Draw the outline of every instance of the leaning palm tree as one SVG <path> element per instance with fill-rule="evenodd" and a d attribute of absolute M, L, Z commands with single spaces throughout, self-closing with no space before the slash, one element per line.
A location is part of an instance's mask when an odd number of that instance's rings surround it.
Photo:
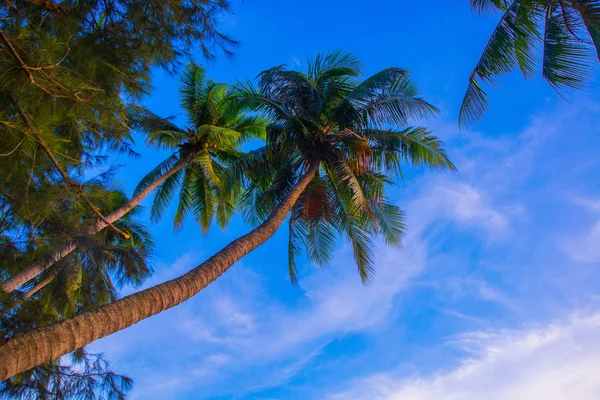
<path fill-rule="evenodd" d="M 589 83 L 596 57 L 600 57 L 600 1 L 596 0 L 469 0 L 472 9 L 478 12 L 489 10 L 499 10 L 502 14 L 501 19 L 491 36 L 469 78 L 469 84 L 460 109 L 459 122 L 461 126 L 466 127 L 481 119 L 488 109 L 487 96 L 482 87 L 483 82 L 493 84 L 497 76 L 519 68 L 526 78 L 534 76 L 540 63 L 542 76 L 559 93 L 566 88 L 582 89 Z"/>
<path fill-rule="evenodd" d="M 402 220 L 400 212 L 385 200 L 385 181 L 399 175 L 403 161 L 438 168 L 453 168 L 439 141 L 424 129 L 405 129 L 409 119 L 427 117 L 435 113 L 436 109 L 419 97 L 417 89 L 410 79 L 406 70 L 395 68 L 385 70 L 363 81 L 358 80 L 360 65 L 354 57 L 338 51 L 315 58 L 306 74 L 279 67 L 263 72 L 260 77 L 258 90 L 246 84 L 242 89 L 247 100 L 275 121 L 268 134 L 266 148 L 239 160 L 250 168 L 245 174 L 251 180 L 247 198 L 269 193 L 264 198 L 270 202 L 261 212 L 265 220 L 249 233 L 233 241 L 199 266 L 177 278 L 131 295 L 113 303 L 50 326 L 13 337 L 0 346 L 0 380 L 59 356 L 177 305 L 198 293 L 244 256 L 263 244 L 275 233 L 291 211 L 294 228 L 300 228 L 299 215 L 305 225 L 319 221 L 346 233 L 355 248 L 355 257 L 364 278 L 373 265 L 370 259 L 369 239 L 380 232 L 392 243 L 397 243 L 402 229 Z M 275 170 L 273 174 L 261 175 L 269 168 Z M 253 172 L 258 173 L 257 182 L 253 180 Z M 331 215 L 336 212 L 343 214 L 337 217 Z M 330 248 L 333 242 L 324 241 Z M 333 209 L 325 211 L 325 204 Z M 315 244 L 322 242 L 310 239 Z"/>
<path fill-rule="evenodd" d="M 118 228 L 129 232 L 128 239 L 113 230 L 105 230 L 94 235 L 79 237 L 77 249 L 34 279 L 22 286 L 23 292 L 17 291 L 13 292 L 17 301 L 8 304 L 8 309 L 12 309 L 22 302 L 32 298 L 49 285 L 54 286 L 42 295 L 45 299 L 43 307 L 48 308 L 51 302 L 61 299 L 66 307 L 73 298 L 72 294 L 86 291 L 84 282 L 90 281 L 88 293 L 97 292 L 99 288 L 104 288 L 105 292 L 95 304 L 105 304 L 114 300 L 115 286 L 113 280 L 120 286 L 127 285 L 139 286 L 152 273 L 147 260 L 152 251 L 153 241 L 143 225 L 135 217 L 140 211 L 138 207 L 114 223 Z M 74 230 L 72 226 L 79 223 L 82 218 L 78 216 L 71 197 L 54 206 L 56 209 L 37 229 L 38 238 L 31 241 L 45 240 L 48 246 L 64 243 L 62 236 L 67 236 Z M 113 211 L 129 200 L 124 193 L 115 189 L 112 182 L 101 176 L 87 183 L 87 193 L 91 199 L 102 199 L 101 211 Z M 32 259 L 27 253 L 33 253 L 35 258 L 36 248 L 24 252 L 14 249 L 13 254 L 4 254 L 8 258 L 17 258 Z"/>
<path fill-rule="evenodd" d="M 114 223 L 120 228 L 125 228 L 130 234 L 129 240 L 109 228 L 78 245 L 77 250 L 54 265 L 52 269 L 40 275 L 40 279 L 24 296 L 28 301 L 22 302 L 10 312 L 0 315 L 0 338 L 9 337 L 18 332 L 49 324 L 118 299 L 118 289 L 126 284 L 137 286 L 152 272 L 147 259 L 153 242 L 144 228 L 134 217 L 132 212 Z M 115 374 L 101 355 L 90 354 L 82 347 L 64 357 L 37 366 L 0 383 L 0 398 L 37 398 L 44 399 L 67 398 L 105 398 L 98 393 L 106 391 L 106 398 L 124 398 L 123 392 L 130 391 L 132 379 Z M 125 198 L 122 194 L 114 193 L 120 197 Z"/>
<path fill-rule="evenodd" d="M 222 197 L 217 192 L 219 188 L 219 176 L 225 165 L 237 156 L 237 149 L 244 140 L 264 135 L 265 124 L 262 118 L 244 113 L 244 105 L 237 101 L 232 101 L 233 91 L 229 86 L 206 79 L 204 69 L 191 63 L 183 72 L 181 84 L 182 107 L 187 115 L 189 128 L 180 128 L 168 119 L 161 118 L 146 110 L 132 107 L 131 117 L 134 128 L 148 132 L 149 144 L 173 151 L 172 155 L 157 166 L 139 184 L 132 199 L 106 217 L 107 222 L 113 223 L 121 218 L 135 207 L 154 190 L 158 188 L 152 210 L 152 217 L 157 220 L 179 184 L 180 188 L 180 199 L 175 223 L 178 228 L 187 214 L 191 212 L 195 214 L 203 229 L 207 229 L 214 214 L 222 226 L 232 210 L 232 190 L 221 191 Z M 73 252 L 78 246 L 78 240 L 72 240 L 40 261 L 30 265 L 0 284 L 0 290 L 9 293 L 37 276 Z M 100 220 L 83 230 L 83 236 L 94 235 L 109 226 L 106 222 Z"/>
<path fill-rule="evenodd" d="M 141 209 L 137 208 L 114 223 L 117 227 L 130 233 L 128 239 L 113 230 L 108 229 L 81 240 L 77 249 L 34 280 L 22 287 L 28 291 L 20 296 L 20 301 L 7 312 L 0 312 L 0 338 L 10 337 L 15 334 L 71 317 L 89 309 L 112 302 L 119 298 L 118 289 L 125 285 L 139 286 L 152 272 L 149 263 L 153 242 L 145 228 L 135 217 Z M 90 354 L 82 347 L 68 356 L 42 364 L 0 383 L 0 398 L 35 398 L 44 399 L 67 398 L 123 398 L 125 392 L 130 390 L 132 382 L 129 378 L 115 374 L 101 355 Z M 40 237 L 32 240 L 44 240 L 42 236 L 50 234 L 57 237 L 73 231 L 72 225 L 78 222 L 73 205 L 79 204 L 78 199 L 66 196 L 64 202 L 55 205 L 57 212 L 46 214 L 47 218 L 37 230 Z M 128 200 L 125 194 L 105 184 L 111 179 L 97 178 L 86 186 L 87 193 L 96 204 L 98 197 L 105 198 L 100 209 L 104 212 L 109 212 Z M 83 211 L 90 214 L 85 206 L 81 205 Z M 18 253 L 24 249 L 12 248 Z"/>
<path fill-rule="evenodd" d="M 44 308 L 52 307 L 59 309 L 61 314 L 75 315 L 66 311 L 74 308 L 74 304 L 85 300 L 90 304 L 98 305 L 110 303 L 118 298 L 117 289 L 126 285 L 139 287 L 152 272 L 149 262 L 153 247 L 153 241 L 146 229 L 135 217 L 138 212 L 138 208 L 114 223 L 119 228 L 125 229 L 130 234 L 128 239 L 112 230 L 106 230 L 81 240 L 76 250 L 39 276 L 38 280 L 33 281 L 24 286 L 27 290 L 21 297 L 22 302 L 36 296 Z"/>

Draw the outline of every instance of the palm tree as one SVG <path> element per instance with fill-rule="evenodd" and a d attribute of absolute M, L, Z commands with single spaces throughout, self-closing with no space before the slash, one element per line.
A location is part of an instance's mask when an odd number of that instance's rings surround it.
<path fill-rule="evenodd" d="M 149 262 L 153 244 L 152 240 L 145 228 L 135 217 L 141 211 L 137 207 L 114 224 L 130 233 L 127 239 L 109 228 L 93 236 L 81 238 L 77 249 L 35 280 L 22 287 L 28 291 L 20 297 L 18 304 L 11 306 L 10 302 L 2 305 L 12 308 L 0 314 L 0 338 L 10 337 L 17 333 L 49 324 L 118 299 L 118 289 L 126 285 L 139 286 L 152 272 Z M 82 348 L 71 353 L 69 357 L 42 364 L 0 383 L 0 398 L 69 398 L 73 397 L 92 398 L 102 397 L 121 398 L 131 387 L 131 379 L 115 374 L 102 356 L 89 353 Z M 46 214 L 43 222 L 36 230 L 36 236 L 30 240 L 52 242 L 51 238 L 59 241 L 63 234 L 70 234 L 80 218 L 76 217 L 80 210 L 90 214 L 86 206 L 72 196 L 64 196 L 64 201 L 51 205 L 55 210 Z M 86 184 L 86 193 L 103 212 L 114 210 L 129 199 L 124 194 L 112 186 L 111 174 L 103 174 Z M 13 258 L 19 253 L 37 251 L 36 246 L 20 246 L 3 246 L 3 256 Z M 68 188 L 61 187 L 62 191 L 68 193 Z M 18 256 L 27 258 L 27 254 Z M 12 295 L 21 294 L 16 291 Z"/>
<path fill-rule="evenodd" d="M 491 36 L 477 64 L 469 76 L 469 84 L 460 109 L 459 120 L 460 125 L 466 127 L 481 119 L 488 109 L 487 96 L 482 87 L 483 82 L 494 84 L 496 76 L 519 69 L 526 78 L 535 76 L 537 65 L 541 64 L 543 78 L 559 93 L 566 88 L 582 89 L 589 83 L 595 57 L 600 57 L 600 2 L 596 0 L 470 0 L 471 7 L 474 11 L 499 10 L 503 15 Z"/>
<path fill-rule="evenodd" d="M 182 159 L 189 156 L 189 161 L 180 169 L 163 181 L 156 192 L 151 210 L 151 220 L 158 221 L 178 190 L 178 203 L 173 225 L 177 231 L 181 228 L 186 217 L 192 213 L 205 235 L 214 218 L 222 229 L 227 223 L 235 207 L 236 198 L 240 188 L 228 171 L 228 167 L 235 163 L 242 155 L 239 149 L 242 143 L 254 139 L 264 139 L 268 120 L 262 116 L 249 113 L 248 104 L 240 100 L 238 90 L 228 85 L 205 79 L 203 69 L 192 64 L 184 73 L 181 86 L 182 108 L 186 111 L 189 127 L 185 128 L 178 127 L 166 119 L 160 118 L 145 111 L 142 117 L 140 127 L 148 131 L 148 141 L 150 145 L 175 152 L 144 177 L 135 189 L 134 194 L 142 193 Z"/>
<path fill-rule="evenodd" d="M 106 304 L 118 299 L 117 288 L 126 285 L 139 287 L 152 272 L 148 260 L 151 255 L 154 244 L 152 238 L 143 225 L 135 218 L 139 211 L 138 207 L 115 223 L 118 228 L 125 230 L 130 234 L 128 239 L 112 230 L 105 230 L 95 235 L 83 238 L 74 252 L 57 263 L 50 269 L 40 276 L 33 286 L 24 293 L 21 299 L 28 300 L 37 294 L 42 305 L 46 308 L 50 306 L 60 309 L 61 314 L 75 315 L 66 311 L 74 308 L 74 303 L 87 302 L 89 308 L 89 304 L 97 305 Z M 127 197 L 115 190 L 114 196 L 122 198 L 120 202 L 127 201 Z M 47 286 L 49 290 L 45 292 L 39 292 Z"/>
<path fill-rule="evenodd" d="M 35 296 L 43 300 L 41 306 L 45 309 L 51 306 L 63 310 L 71 308 L 76 301 L 74 294 L 83 295 L 96 299 L 92 304 L 97 305 L 106 304 L 116 299 L 116 290 L 113 280 L 120 286 L 125 284 L 139 286 L 152 272 L 147 260 L 152 252 L 153 242 L 149 234 L 141 223 L 135 218 L 141 209 L 137 208 L 114 223 L 117 227 L 128 232 L 130 237 L 125 238 L 113 230 L 105 230 L 94 235 L 79 238 L 76 250 L 58 262 L 50 269 L 39 275 L 39 279 L 33 280 L 23 286 L 24 293 L 17 293 L 17 304 L 7 306 L 11 308 Z M 77 200 L 68 197 L 54 207 L 54 213 L 47 215 L 43 224 L 37 228 L 37 237 L 31 241 L 44 240 L 47 247 L 64 242 L 63 236 L 68 237 L 74 226 L 82 221 L 77 216 Z M 102 200 L 101 211 L 113 211 L 129 200 L 124 193 L 116 189 L 109 176 L 102 175 L 87 183 L 87 193 L 92 198 Z M 13 254 L 4 254 L 8 259 L 21 258 L 27 260 L 36 256 L 39 249 L 34 247 L 21 251 L 14 249 Z M 42 298 L 35 294 L 54 282 L 50 291 L 42 292 Z"/>
<path fill-rule="evenodd" d="M 242 89 L 249 100 L 264 113 L 275 120 L 268 133 L 266 148 L 241 159 L 240 163 L 250 166 L 249 177 L 267 170 L 256 166 L 269 164 L 275 173 L 250 184 L 248 197 L 269 193 L 263 197 L 271 202 L 263 211 L 269 214 L 260 225 L 249 233 L 233 241 L 199 266 L 177 278 L 131 295 L 113 303 L 50 326 L 13 337 L 0 346 L 0 380 L 83 346 L 97 339 L 123 329 L 189 299 L 215 280 L 238 260 L 264 243 L 275 233 L 293 209 L 292 222 L 297 227 L 299 210 L 309 222 L 323 220 L 323 225 L 332 225 L 350 236 L 362 276 L 366 276 L 372 263 L 369 257 L 369 238 L 380 232 L 393 244 L 398 241 L 402 228 L 402 220 L 398 210 L 386 203 L 382 185 L 375 180 L 398 175 L 405 160 L 417 165 L 426 164 L 436 168 L 453 168 L 438 140 L 423 129 L 397 130 L 406 125 L 409 119 L 427 117 L 437 110 L 418 96 L 417 88 L 411 81 L 406 70 L 395 68 L 385 70 L 361 82 L 356 78 L 360 75 L 359 62 L 353 57 L 340 51 L 315 58 L 306 74 L 279 67 L 263 72 L 260 77 L 258 90 L 246 84 Z M 344 214 L 336 218 L 311 203 L 327 204 Z M 278 165 L 270 162 L 277 159 L 288 161 Z M 320 192 L 332 197 L 326 201 Z M 313 239 L 310 243 L 322 243 Z"/>
<path fill-rule="evenodd" d="M 186 112 L 189 124 L 194 128 L 182 129 L 166 119 L 161 118 L 146 110 L 132 107 L 131 116 L 135 128 L 147 131 L 149 144 L 173 151 L 173 154 L 151 171 L 139 184 L 132 199 L 106 217 L 108 223 L 113 223 L 121 218 L 135 207 L 154 190 L 158 188 L 152 210 L 152 219 L 157 219 L 174 194 L 175 188 L 180 185 L 180 200 L 175 222 L 176 227 L 180 227 L 185 216 L 190 212 L 195 214 L 205 232 L 215 214 L 220 225 L 225 224 L 233 208 L 232 202 L 235 186 L 219 190 L 227 185 L 219 185 L 219 176 L 226 164 L 238 156 L 237 148 L 246 139 L 264 136 L 265 122 L 263 118 L 245 114 L 243 103 L 231 100 L 235 92 L 228 86 L 205 79 L 205 69 L 191 63 L 183 72 L 181 82 L 182 107 Z M 1 284 L 0 289 L 10 293 L 70 254 L 77 248 L 78 242 L 74 239 L 40 262 L 33 263 Z M 91 236 L 103 230 L 109 225 L 101 219 L 83 232 L 83 236 Z"/>
<path fill-rule="evenodd" d="M 152 272 L 147 260 L 152 246 L 152 240 L 141 224 L 132 217 L 137 209 L 115 223 L 130 232 L 130 238 L 126 239 L 112 230 L 107 229 L 79 245 L 77 250 L 59 262 L 46 273 L 40 275 L 41 279 L 23 296 L 28 302 L 22 302 L 10 312 L 0 316 L 0 337 L 8 337 L 22 331 L 49 324 L 118 299 L 118 288 L 126 284 L 137 286 Z M 91 354 L 81 347 L 67 357 L 44 363 L 0 383 L 0 398 L 41 398 L 46 399 L 79 397 L 84 398 L 99 398 L 104 391 L 107 398 L 124 398 L 123 394 L 131 389 L 132 379 L 115 374 L 101 354 Z M 114 196 L 127 200 L 124 195 L 115 191 Z"/>

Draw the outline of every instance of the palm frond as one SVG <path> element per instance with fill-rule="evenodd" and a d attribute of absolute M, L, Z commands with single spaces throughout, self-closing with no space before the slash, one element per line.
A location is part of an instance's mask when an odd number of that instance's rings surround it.
<path fill-rule="evenodd" d="M 203 234 L 207 234 L 213 218 L 215 210 L 215 196 L 214 189 L 210 183 L 210 178 L 208 177 L 204 168 L 203 168 L 195 175 L 196 177 L 193 188 L 193 194 L 195 203 L 194 214 L 198 223 L 202 230 Z"/>
<path fill-rule="evenodd" d="M 360 212 L 348 191 L 340 183 L 331 170 L 325 169 L 329 186 L 332 192 L 331 203 L 336 219 L 333 221 L 338 231 L 345 233 L 353 249 L 353 255 L 358 268 L 359 274 L 363 283 L 367 284 L 374 271 L 373 260 L 373 245 L 368 228 L 372 220 L 364 212 Z"/>
<path fill-rule="evenodd" d="M 158 222 L 161 218 L 164 211 L 174 197 L 176 190 L 180 185 L 184 174 L 184 170 L 180 169 L 172 175 L 167 178 L 156 190 L 151 208 L 151 220 L 154 222 Z"/>
<path fill-rule="evenodd" d="M 337 182 L 336 186 L 345 188 L 345 189 L 350 195 L 349 199 L 350 199 L 354 208 L 364 213 L 370 214 L 371 212 L 368 201 L 356 176 L 352 168 L 348 165 L 348 161 L 342 156 L 338 156 L 333 160 L 324 163 L 326 173 L 330 178 L 330 180 Z"/>
<path fill-rule="evenodd" d="M 307 254 L 310 260 L 320 266 L 325 266 L 329 263 L 335 249 L 336 239 L 336 233 L 332 225 L 324 218 L 320 218 L 308 223 L 308 231 L 306 235 L 306 244 Z"/>
<path fill-rule="evenodd" d="M 308 65 L 308 78 L 313 81 L 317 87 L 322 89 L 330 80 L 346 80 L 352 77 L 359 77 L 361 69 L 361 63 L 353 54 L 345 52 L 341 50 L 335 50 L 330 52 L 318 54 L 313 60 L 309 60 Z"/>
<path fill-rule="evenodd" d="M 183 226 L 185 219 L 193 209 L 193 202 L 194 202 L 192 189 L 195 177 L 194 167 L 190 164 L 185 167 L 180 187 L 180 190 L 178 198 L 178 204 L 174 219 L 174 230 L 180 230 Z"/>
<path fill-rule="evenodd" d="M 157 130 L 153 131 L 147 135 L 147 143 L 151 146 L 153 146 L 159 149 L 171 150 L 178 147 L 183 143 L 190 138 L 190 134 L 182 130 Z"/>
<path fill-rule="evenodd" d="M 372 76 L 357 86 L 353 92 L 348 95 L 348 99 L 363 126 L 375 125 L 380 126 L 388 124 L 398 125 L 404 125 L 411 119 L 420 119 L 427 118 L 438 113 L 438 109 L 418 96 L 419 92 L 417 87 L 410 78 L 406 70 L 398 68 L 389 68 Z M 336 113 L 341 116 L 350 111 L 345 105 Z"/>
<path fill-rule="evenodd" d="M 187 112 L 189 120 L 193 121 L 195 117 L 199 101 L 201 102 L 201 95 L 205 82 L 205 69 L 192 62 L 190 62 L 183 70 L 181 74 L 179 91 L 181 96 L 181 107 Z"/>
<path fill-rule="evenodd" d="M 510 4 L 510 0 L 469 0 L 470 2 L 471 9 L 477 12 L 482 12 L 490 10 L 499 10 L 504 11 Z"/>
<path fill-rule="evenodd" d="M 399 246 L 401 245 L 405 230 L 405 216 L 398 206 L 385 202 L 381 203 L 383 204 L 373 204 L 372 207 L 374 213 L 377 219 L 377 226 L 385 241 L 388 245 Z"/>
<path fill-rule="evenodd" d="M 187 138 L 187 133 L 172 122 L 173 117 L 165 118 L 161 117 L 144 108 L 136 106 L 131 106 L 128 111 L 130 123 L 133 129 L 147 134 L 147 141 L 149 145 L 169 149 L 174 148 Z"/>
<path fill-rule="evenodd" d="M 398 132 L 398 136 L 401 141 L 401 151 L 405 162 L 409 162 L 416 166 L 428 166 L 433 169 L 448 169 L 452 171 L 457 169 L 449 159 L 444 147 L 444 143 L 425 128 L 409 128 L 403 131 Z"/>
<path fill-rule="evenodd" d="M 204 149 L 196 153 L 192 161 L 200 167 L 203 171 L 206 177 L 211 185 L 219 185 L 220 179 L 218 175 L 216 174 L 213 163 L 213 160 L 208 150 Z"/>
<path fill-rule="evenodd" d="M 241 140 L 246 141 L 252 139 L 257 139 L 264 140 L 266 136 L 266 129 L 269 124 L 269 120 L 263 116 L 257 115 L 244 115 L 237 120 L 230 129 L 237 131 L 241 134 Z"/>
<path fill-rule="evenodd" d="M 235 148 L 240 142 L 242 135 L 239 131 L 223 127 L 205 124 L 199 127 L 199 134 L 201 138 L 206 140 L 212 146 L 218 148 Z"/>
<path fill-rule="evenodd" d="M 519 60 L 525 63 L 524 68 L 528 59 L 528 50 L 535 46 L 536 36 L 528 30 L 528 26 L 516 25 L 523 22 L 523 18 L 516 19 L 521 5 L 521 0 L 514 0 L 502 16 L 484 49 L 480 58 L 470 76 L 468 87 L 459 112 L 459 123 L 462 127 L 466 127 L 481 119 L 489 107 L 481 82 L 494 83 L 494 77 L 511 71 L 519 64 Z M 521 57 L 517 56 L 518 52 L 515 49 L 515 30 L 526 34 L 520 39 Z"/>
<path fill-rule="evenodd" d="M 288 266 L 290 279 L 293 286 L 298 286 L 297 271 L 296 258 L 301 251 L 301 247 L 303 243 L 302 238 L 306 237 L 306 230 L 304 226 L 303 221 L 299 221 L 295 214 L 293 209 L 292 211 L 292 215 L 289 219 L 289 227 L 288 250 Z"/>
<path fill-rule="evenodd" d="M 579 89 L 585 88 L 590 81 L 591 71 L 591 61 L 589 48 L 570 32 L 560 8 L 554 8 L 547 11 L 544 38 L 543 61 L 542 75 L 553 88 L 559 90 L 564 86 Z M 569 12 L 563 9 L 562 12 Z"/>
<path fill-rule="evenodd" d="M 134 196 L 138 195 L 141 192 L 154 182 L 161 176 L 174 167 L 180 160 L 180 153 L 175 153 L 166 159 L 154 168 L 147 174 L 142 179 L 135 188 L 134 192 Z"/>
<path fill-rule="evenodd" d="M 592 40 L 593 46 L 594 44 L 597 59 L 600 61 L 600 0 L 572 0 L 570 3 L 580 16 L 587 31 Z"/>
<path fill-rule="evenodd" d="M 539 4 L 533 1 L 522 1 L 521 5 L 516 12 L 513 30 L 515 55 L 517 62 L 522 74 L 526 79 L 534 76 L 538 63 L 536 56 L 536 52 L 539 48 L 542 42 L 542 38 L 538 30 L 538 26 L 543 16 L 543 7 Z"/>
<path fill-rule="evenodd" d="M 222 83 L 217 83 L 211 80 L 207 80 L 200 99 L 197 100 L 197 104 L 195 109 L 195 113 L 191 122 L 197 127 L 207 124 L 208 125 L 215 124 L 219 119 L 222 116 L 223 108 L 227 108 L 227 98 L 229 91 L 229 85 Z"/>

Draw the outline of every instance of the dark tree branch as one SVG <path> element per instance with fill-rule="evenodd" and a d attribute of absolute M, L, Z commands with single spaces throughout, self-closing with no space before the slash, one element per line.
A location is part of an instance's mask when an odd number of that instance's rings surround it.
<path fill-rule="evenodd" d="M 17 99 L 11 94 L 11 100 L 19 115 L 23 120 L 27 126 L 32 132 L 31 132 L 60 174 L 67 185 L 85 202 L 98 217 L 112 229 L 126 238 L 129 239 L 130 235 L 116 227 L 109 221 L 106 218 L 100 211 L 85 195 L 80 185 L 76 184 L 62 167 L 54 155 L 41 136 L 34 133 L 34 127 L 32 122 L 28 116 L 18 103 Z"/>

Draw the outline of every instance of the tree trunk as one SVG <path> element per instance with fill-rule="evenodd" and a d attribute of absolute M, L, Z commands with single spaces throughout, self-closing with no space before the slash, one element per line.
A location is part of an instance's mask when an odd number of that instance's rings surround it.
<path fill-rule="evenodd" d="M 0 284 L 0 290 L 9 293 L 13 291 L 23 284 L 34 278 L 57 262 L 70 254 L 76 249 L 77 245 L 75 241 L 71 241 L 65 246 L 59 250 L 52 253 L 49 260 L 45 262 L 32 264 L 22 271 Z M 168 171 L 157 179 L 131 200 L 110 215 L 106 216 L 106 220 L 110 223 L 117 221 L 140 203 L 143 199 L 168 178 L 184 167 L 191 158 L 192 153 L 178 162 Z M 108 226 L 107 222 L 100 220 L 85 233 L 89 235 L 93 235 L 99 232 Z"/>
<path fill-rule="evenodd" d="M 54 279 L 61 271 L 64 267 L 64 264 L 55 267 L 50 273 L 39 282 L 31 289 L 27 292 L 23 294 L 19 300 L 19 304 L 20 303 L 27 300 L 54 280 Z"/>
<path fill-rule="evenodd" d="M 175 306 L 192 297 L 214 281 L 236 262 L 268 240 L 277 230 L 301 194 L 317 172 L 319 163 L 314 161 L 307 171 L 268 218 L 259 226 L 247 234 L 233 241 L 202 264 L 180 277 L 128 296 L 115 302 L 81 314 L 71 319 L 66 320 L 10 338 L 0 345 L 0 381 L 82 347 L 96 340 L 128 327 L 144 319 Z"/>
<path fill-rule="evenodd" d="M 39 7 L 41 7 L 49 11 L 54 12 L 58 11 L 61 8 L 58 4 L 53 1 L 49 0 L 24 0 L 24 1 Z"/>
<path fill-rule="evenodd" d="M 39 282 L 31 289 L 10 303 L 6 304 L 2 312 L 8 314 L 12 310 L 30 298 L 36 293 L 52 282 L 65 266 L 64 262 L 63 264 L 55 266 L 55 268 L 43 279 Z"/>

